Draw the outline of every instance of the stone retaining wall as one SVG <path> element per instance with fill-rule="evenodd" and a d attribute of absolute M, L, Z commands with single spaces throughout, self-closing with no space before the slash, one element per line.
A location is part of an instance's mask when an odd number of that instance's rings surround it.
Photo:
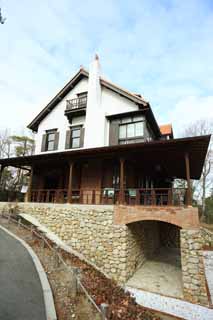
<path fill-rule="evenodd" d="M 127 273 L 129 278 L 135 271 L 137 269 L 145 262 L 147 258 L 151 258 L 155 252 L 159 247 L 160 243 L 159 238 L 159 230 L 157 224 L 157 222 L 153 221 L 147 221 L 143 222 L 139 222 L 135 223 L 129 225 L 127 230 L 128 234 L 127 239 Z"/>
<path fill-rule="evenodd" d="M 125 283 L 138 267 L 148 258 L 153 255 L 160 244 L 160 229 L 157 221 L 137 221 L 128 225 L 122 224 L 115 224 L 114 217 L 115 212 L 113 206 L 72 205 L 66 204 L 20 203 L 16 204 L 11 205 L 17 213 L 23 213 L 28 214 L 36 219 L 63 240 L 64 242 L 103 272 L 109 277 L 114 279 L 120 284 Z M 181 257 L 183 277 L 183 284 L 184 298 L 189 301 L 206 305 L 208 304 L 207 293 L 205 283 L 205 279 L 202 252 L 204 241 L 202 237 L 203 234 L 199 228 L 194 229 L 196 230 L 181 229 L 180 233 L 181 251 Z M 10 204 L 0 202 L 0 212 L 8 212 Z M 209 239 L 206 234 L 205 241 Z"/>
<path fill-rule="evenodd" d="M 203 239 L 204 245 L 205 246 L 213 248 L 213 232 L 203 227 L 202 226 L 201 231 Z"/>
<path fill-rule="evenodd" d="M 28 214 L 34 217 L 42 224 L 59 237 L 74 250 L 81 254 L 95 265 L 111 278 L 116 280 L 121 283 L 125 281 L 127 277 L 126 268 L 127 254 L 126 256 L 127 233 L 127 227 L 124 225 L 114 225 L 113 220 L 113 206 L 92 206 L 59 204 L 19 203 L 18 208 L 19 213 L 23 213 Z M 6 210 L 7 204 L 0 202 L 0 211 Z"/>
<path fill-rule="evenodd" d="M 159 222 L 160 236 L 160 241 L 162 246 L 164 247 L 171 248 L 175 248 L 179 249 L 180 247 L 180 228 L 174 225 L 162 222 Z"/>
<path fill-rule="evenodd" d="M 204 305 L 208 305 L 208 299 L 206 286 L 205 279 L 203 257 L 203 240 L 202 235 L 200 230 L 187 230 L 181 229 L 181 258 L 182 270 L 183 288 L 184 298 L 189 301 L 195 303 L 199 303 Z"/>

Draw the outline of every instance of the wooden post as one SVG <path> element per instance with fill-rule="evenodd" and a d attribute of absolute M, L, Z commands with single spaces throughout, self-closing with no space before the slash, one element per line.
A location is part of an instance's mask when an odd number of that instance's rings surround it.
<path fill-rule="evenodd" d="M 27 198 L 27 202 L 31 202 L 32 185 L 33 173 L 33 166 L 31 166 L 30 176 L 28 185 Z"/>
<path fill-rule="evenodd" d="M 47 204 L 49 201 L 50 196 L 50 192 L 51 191 L 47 190 L 46 195 L 46 199 L 45 200 Z"/>
<path fill-rule="evenodd" d="M 120 160 L 120 187 L 119 198 L 119 202 L 120 204 L 124 204 L 125 200 L 124 185 L 124 163 L 125 161 L 122 157 Z"/>
<path fill-rule="evenodd" d="M 60 203 L 60 190 L 56 190 L 55 193 L 55 201 L 56 203 Z"/>
<path fill-rule="evenodd" d="M 188 205 L 192 205 L 192 193 L 191 189 L 190 176 L 190 168 L 189 157 L 188 153 L 185 153 L 185 164 L 186 170 L 187 186 L 187 195 L 186 204 Z"/>
<path fill-rule="evenodd" d="M 39 189 L 37 192 L 37 197 L 36 202 L 40 202 L 40 197 L 41 199 L 40 194 L 41 196 L 41 191 Z"/>
<path fill-rule="evenodd" d="M 168 193 L 168 204 L 169 206 L 172 205 L 172 188 L 169 188 Z"/>
<path fill-rule="evenodd" d="M 156 204 L 156 194 L 154 189 L 152 187 L 151 192 L 151 203 L 154 207 Z"/>
<path fill-rule="evenodd" d="M 68 188 L 67 199 L 67 203 L 72 203 L 72 187 L 73 171 L 73 164 L 74 166 L 73 162 L 70 162 L 69 167 L 69 173 Z"/>
<path fill-rule="evenodd" d="M 136 189 L 136 205 L 140 205 L 140 190 L 138 189 Z"/>

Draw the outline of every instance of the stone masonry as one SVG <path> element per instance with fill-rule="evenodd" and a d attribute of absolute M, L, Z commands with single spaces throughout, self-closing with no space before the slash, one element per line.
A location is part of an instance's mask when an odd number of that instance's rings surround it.
<path fill-rule="evenodd" d="M 58 204 L 18 203 L 18 212 L 21 213 L 28 214 L 33 217 L 55 234 L 74 250 L 82 255 L 85 259 L 89 261 L 102 271 L 109 277 L 114 279 L 120 283 L 125 282 L 127 276 L 126 271 L 126 258 L 127 226 L 123 225 L 114 225 L 113 220 L 113 206 L 94 206 Z M 0 210 L 5 208 L 0 201 Z"/>
<path fill-rule="evenodd" d="M 208 305 L 208 301 L 204 270 L 203 255 L 202 248 L 203 250 L 203 240 L 200 229 L 196 230 L 187 230 L 181 229 L 181 253 L 182 273 L 184 297 L 187 300 L 194 303 L 199 303 L 204 305 Z"/>
<path fill-rule="evenodd" d="M 127 264 L 126 266 L 127 270 L 128 278 L 134 274 L 135 270 L 137 270 L 147 259 L 152 257 L 155 252 L 159 247 L 160 243 L 159 238 L 159 232 L 157 222 L 153 221 L 146 221 L 144 222 L 140 222 L 134 223 L 129 225 L 127 231 Z"/>
<path fill-rule="evenodd" d="M 204 246 L 213 248 L 213 231 L 211 231 L 206 228 L 203 228 L 202 226 L 201 230 L 202 234 L 202 237 L 204 241 Z"/>
<path fill-rule="evenodd" d="M 124 284 L 135 271 L 140 266 L 149 258 L 153 255 L 160 245 L 159 222 L 155 221 L 138 221 L 126 225 L 125 223 L 116 224 L 115 219 L 115 207 L 99 205 L 94 206 L 90 205 L 47 204 L 41 203 L 25 203 L 11 204 L 0 202 L 0 212 L 7 212 L 9 207 L 15 207 L 15 212 L 20 213 L 27 214 L 35 218 L 43 225 L 54 233 L 75 251 L 109 277 L 115 280 L 120 284 Z M 205 282 L 204 267 L 202 257 L 203 238 L 200 229 L 196 228 L 192 230 L 182 228 L 180 232 L 181 256 L 183 280 L 184 298 L 189 301 L 206 305 L 208 304 L 207 292 Z"/>

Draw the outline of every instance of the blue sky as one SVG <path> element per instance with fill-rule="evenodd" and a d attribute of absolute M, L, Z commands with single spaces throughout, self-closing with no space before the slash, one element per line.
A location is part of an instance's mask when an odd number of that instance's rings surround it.
<path fill-rule="evenodd" d="M 0 0 L 3 15 L 7 17 L 6 23 L 0 26 L 0 106 L 1 110 L 0 129 L 7 128 L 21 131 L 33 118 L 82 65 L 87 68 L 96 51 L 99 55 L 103 73 L 107 78 L 131 91 L 140 93 L 151 103 L 154 112 L 159 123 L 172 122 L 177 136 L 190 123 L 202 118 L 213 118 L 213 1 L 201 0 L 131 0 L 86 1 L 60 0 L 40 0 L 32 1 Z"/>

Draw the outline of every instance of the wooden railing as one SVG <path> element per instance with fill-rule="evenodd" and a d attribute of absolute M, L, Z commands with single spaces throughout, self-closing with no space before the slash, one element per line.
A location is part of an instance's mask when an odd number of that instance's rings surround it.
<path fill-rule="evenodd" d="M 183 206 L 189 204 L 188 199 L 188 193 L 186 188 L 152 188 L 148 189 L 138 188 L 130 188 L 124 190 L 124 204 L 129 205 L 159 206 Z M 89 189 L 72 189 L 71 203 L 88 204 L 107 204 L 105 205 L 119 204 L 121 198 L 119 189 L 107 188 L 93 190 Z M 38 189 L 36 190 L 32 190 L 31 195 L 31 201 L 34 202 L 65 203 L 68 201 L 67 196 L 67 189 Z"/>
<path fill-rule="evenodd" d="M 34 202 L 39 202 L 56 203 L 64 203 L 66 202 L 67 194 L 67 189 L 35 189 L 37 190 L 32 190 L 31 195 L 31 201 Z"/>
<path fill-rule="evenodd" d="M 147 189 L 142 188 L 138 189 L 126 189 L 125 192 L 125 201 L 128 205 L 132 205 L 159 206 L 182 206 L 186 204 L 187 204 L 187 189 L 183 188 L 151 188 Z"/>
<path fill-rule="evenodd" d="M 87 102 L 87 96 L 82 96 L 84 97 L 74 98 L 76 99 L 67 100 L 66 109 L 67 110 L 74 110 L 79 109 L 86 108 Z"/>

